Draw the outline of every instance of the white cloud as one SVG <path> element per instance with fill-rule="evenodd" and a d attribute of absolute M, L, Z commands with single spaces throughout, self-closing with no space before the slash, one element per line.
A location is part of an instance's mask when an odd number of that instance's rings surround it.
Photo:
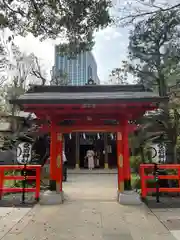
<path fill-rule="evenodd" d="M 111 27 L 107 27 L 106 29 L 100 31 L 95 34 L 96 38 L 104 38 L 104 40 L 108 40 L 107 41 L 122 37 L 121 33 L 115 28 Z"/>
<path fill-rule="evenodd" d="M 125 29 L 120 29 L 111 27 L 105 28 L 107 29 L 102 30 L 96 34 L 96 44 L 93 50 L 93 52 L 97 61 L 98 67 L 98 71 L 101 82 L 106 82 L 110 73 L 112 69 L 116 67 L 120 67 L 121 61 L 125 59 L 126 59 L 126 55 L 128 40 L 128 31 Z"/>
<path fill-rule="evenodd" d="M 101 30 L 95 34 L 95 39 L 96 43 L 93 52 L 95 56 L 98 66 L 98 72 L 100 79 L 102 82 L 106 81 L 111 70 L 116 67 L 120 67 L 120 63 L 126 56 L 126 52 L 128 32 L 124 29 L 119 29 L 112 27 L 108 27 L 105 29 Z M 46 68 L 49 73 L 54 63 L 54 48 L 56 41 L 46 40 L 42 42 L 30 35 L 29 34 L 26 38 L 20 37 L 15 38 L 16 43 L 20 46 L 21 50 L 27 52 L 27 53 L 34 52 L 41 61 Z"/>
<path fill-rule="evenodd" d="M 52 68 L 52 66 L 54 63 L 54 48 L 55 42 L 50 40 L 46 40 L 42 42 L 41 42 L 36 38 L 34 38 L 30 33 L 26 38 L 20 37 L 20 36 L 15 38 L 15 41 L 18 46 L 19 44 L 19 46 L 21 50 L 26 52 L 29 53 L 33 52 L 39 58 L 41 62 L 49 68 L 48 70 Z"/>

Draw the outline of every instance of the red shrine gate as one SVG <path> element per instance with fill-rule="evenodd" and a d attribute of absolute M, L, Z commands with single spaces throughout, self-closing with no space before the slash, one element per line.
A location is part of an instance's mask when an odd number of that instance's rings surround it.
<path fill-rule="evenodd" d="M 144 87 L 137 85 L 116 86 L 95 85 L 91 86 L 34 86 L 25 94 L 18 99 L 12 102 L 17 104 L 26 111 L 30 112 L 34 112 L 39 119 L 47 120 L 47 123 L 42 125 L 41 131 L 50 132 L 51 137 L 50 156 L 50 179 L 56 181 L 56 190 L 61 193 L 63 189 L 62 184 L 63 177 L 62 174 L 62 164 L 63 136 L 64 133 L 80 132 L 113 132 L 117 134 L 117 153 L 118 183 L 118 192 L 121 193 L 125 190 L 129 190 L 131 183 L 131 173 L 129 157 L 128 132 L 132 126 L 129 123 L 130 120 L 135 120 L 143 115 L 146 111 L 150 111 L 158 108 L 159 102 L 163 100 L 150 91 L 146 91 Z"/>

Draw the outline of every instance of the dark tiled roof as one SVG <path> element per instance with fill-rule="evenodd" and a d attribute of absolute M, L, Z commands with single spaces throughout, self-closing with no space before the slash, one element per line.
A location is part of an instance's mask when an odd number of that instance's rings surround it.
<path fill-rule="evenodd" d="M 38 93 L 43 92 L 137 92 L 152 91 L 147 89 L 142 85 L 135 84 L 133 85 L 94 85 L 76 86 L 54 86 L 44 85 L 46 86 L 35 85 L 30 88 L 28 92 L 30 93 L 34 92 Z"/>
<path fill-rule="evenodd" d="M 116 85 L 109 86 L 99 85 L 100 86 L 94 85 L 96 86 L 65 86 L 61 87 L 49 86 L 35 86 L 28 91 L 28 92 L 21 96 L 16 100 L 11 102 L 15 102 L 18 104 L 49 104 L 47 103 L 54 104 L 77 104 L 88 103 L 92 104 L 99 103 L 116 103 L 124 101 L 129 101 L 136 102 L 134 101 L 160 102 L 162 99 L 156 94 L 150 91 L 146 91 L 143 86 L 137 85 L 126 85 L 122 86 Z"/>

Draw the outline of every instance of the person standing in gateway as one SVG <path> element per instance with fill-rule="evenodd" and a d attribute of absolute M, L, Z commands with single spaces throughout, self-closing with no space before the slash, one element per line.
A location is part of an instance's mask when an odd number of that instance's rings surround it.
<path fill-rule="evenodd" d="M 64 149 L 62 153 L 62 159 L 63 157 L 62 161 L 63 159 L 63 181 L 67 181 L 67 160 Z"/>
<path fill-rule="evenodd" d="M 94 158 L 95 154 L 93 150 L 88 150 L 86 156 L 88 160 L 88 169 L 90 170 L 94 169 Z"/>

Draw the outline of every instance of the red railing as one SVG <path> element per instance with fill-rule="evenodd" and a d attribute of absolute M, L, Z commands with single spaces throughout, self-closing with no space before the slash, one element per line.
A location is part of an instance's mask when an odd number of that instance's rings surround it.
<path fill-rule="evenodd" d="M 40 195 L 40 181 L 41 169 L 41 165 L 26 165 L 26 168 L 22 165 L 1 165 L 0 168 L 0 199 L 1 199 L 4 193 L 8 193 L 23 192 L 23 191 L 28 192 L 35 192 L 35 198 L 38 202 Z M 6 175 L 5 174 L 6 171 L 23 170 L 24 170 L 24 168 L 27 170 L 34 170 L 36 171 L 36 175 L 34 176 L 26 176 L 26 179 L 29 180 L 36 180 L 36 184 L 35 187 L 24 188 L 22 187 L 4 187 L 4 184 L 6 180 L 19 180 L 23 181 L 25 178 L 24 176 Z"/>
<path fill-rule="evenodd" d="M 177 174 L 165 175 L 158 175 L 158 179 L 162 180 L 160 179 L 178 180 L 178 187 L 173 188 L 163 187 L 159 187 L 159 192 L 180 192 L 180 164 L 157 164 L 157 169 L 166 169 L 177 170 Z M 147 185 L 147 180 L 154 179 L 155 179 L 155 177 L 151 172 L 151 175 L 149 174 L 146 175 L 145 169 L 152 170 L 152 173 L 155 165 L 153 164 L 141 164 L 140 166 L 140 170 L 141 188 L 141 197 L 144 198 L 146 197 L 149 192 L 156 192 L 156 188 L 149 188 Z"/>

